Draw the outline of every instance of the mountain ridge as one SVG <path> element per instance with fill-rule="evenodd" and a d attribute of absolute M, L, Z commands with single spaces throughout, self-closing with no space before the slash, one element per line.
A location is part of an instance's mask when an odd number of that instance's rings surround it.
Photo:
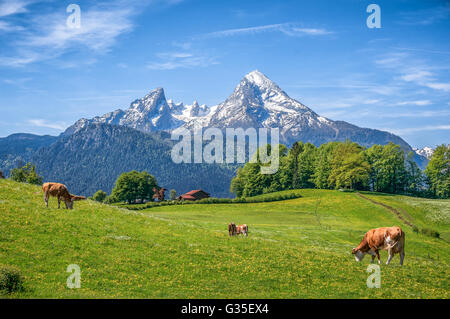
<path fill-rule="evenodd" d="M 50 145 L 39 149 L 30 160 L 37 166 L 38 172 L 44 176 L 45 181 L 58 181 L 67 185 L 72 192 L 83 195 L 90 196 L 100 189 L 110 193 L 118 176 L 122 173 L 133 170 L 141 171 L 145 170 L 156 177 L 159 185 L 169 189 L 175 189 L 179 195 L 193 189 L 204 188 L 215 197 L 230 197 L 229 184 L 235 173 L 236 167 L 231 165 L 174 163 L 171 159 L 171 150 L 174 143 L 167 132 L 161 131 L 147 133 L 125 126 L 97 123 L 88 125 L 71 135 L 61 136 L 57 141 Z"/>
<path fill-rule="evenodd" d="M 280 142 L 289 145 L 297 141 L 310 142 L 317 146 L 326 142 L 351 140 L 367 147 L 377 144 L 383 145 L 392 142 L 399 145 L 407 152 L 413 151 L 412 147 L 400 137 L 389 132 L 368 128 L 363 128 L 344 121 L 334 121 L 318 114 L 302 103 L 292 98 L 275 83 L 259 71 L 255 70 L 245 75 L 229 97 L 223 102 L 210 108 L 205 105 L 200 106 L 196 101 L 191 105 L 186 105 L 167 100 L 163 88 L 157 88 L 142 98 L 133 101 L 128 109 L 124 110 L 120 109 L 91 119 L 81 119 L 67 129 L 63 134 L 68 135 L 72 134 L 87 124 L 100 123 L 128 126 L 145 132 L 162 131 L 169 132 L 181 126 L 190 129 L 211 127 L 223 129 L 230 127 L 236 128 L 240 127 L 245 128 L 276 127 L 280 128 Z M 417 154 L 415 159 L 422 167 L 426 159 Z"/>

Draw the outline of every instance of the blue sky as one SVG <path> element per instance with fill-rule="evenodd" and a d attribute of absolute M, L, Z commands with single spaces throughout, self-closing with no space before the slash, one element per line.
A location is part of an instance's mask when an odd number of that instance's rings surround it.
<path fill-rule="evenodd" d="M 21 132 L 56 135 L 81 117 L 89 118 L 120 108 L 127 108 L 131 102 L 157 87 L 164 87 L 167 98 L 190 104 L 194 100 L 211 106 L 225 100 L 246 73 L 258 68 L 291 96 L 320 114 L 334 120 L 344 120 L 360 126 L 387 130 L 399 135 L 414 147 L 432 146 L 450 142 L 450 6 L 448 1 L 377 1 L 352 0 L 332 1 L 245 1 L 156 0 L 132 1 L 113 0 L 103 1 L 0 0 L 0 136 Z M 381 29 L 368 29 L 366 7 L 373 2 L 381 7 Z M 81 7 L 81 29 L 68 29 L 66 8 L 71 2 Z"/>

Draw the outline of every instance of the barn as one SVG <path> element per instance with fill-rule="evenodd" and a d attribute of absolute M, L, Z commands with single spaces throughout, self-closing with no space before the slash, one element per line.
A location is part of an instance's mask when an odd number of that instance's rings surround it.
<path fill-rule="evenodd" d="M 192 190 L 178 197 L 179 200 L 194 201 L 199 200 L 210 197 L 210 194 L 202 190 Z"/>

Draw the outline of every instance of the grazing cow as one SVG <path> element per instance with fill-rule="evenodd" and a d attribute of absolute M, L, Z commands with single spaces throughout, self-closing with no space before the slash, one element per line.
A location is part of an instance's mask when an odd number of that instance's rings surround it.
<path fill-rule="evenodd" d="M 400 227 L 394 226 L 392 227 L 383 227 L 369 230 L 364 237 L 358 246 L 352 250 L 352 254 L 354 254 L 357 262 L 361 261 L 367 253 L 368 254 L 372 255 L 372 263 L 376 256 L 380 265 L 381 263 L 379 252 L 380 249 L 387 250 L 389 254 L 386 264 L 388 265 L 396 252 L 400 254 L 400 265 L 403 265 L 405 238 L 405 234 Z"/>
<path fill-rule="evenodd" d="M 236 235 L 242 234 L 243 235 L 248 236 L 248 226 L 245 224 L 237 226 L 236 227 Z"/>
<path fill-rule="evenodd" d="M 5 179 L 4 175 L 3 174 L 1 170 L 0 172 L 0 179 Z"/>
<path fill-rule="evenodd" d="M 45 183 L 41 186 L 44 193 L 44 200 L 47 208 L 48 206 L 48 200 L 50 196 L 57 197 L 58 201 L 58 210 L 60 207 L 60 203 L 61 197 L 64 201 L 67 209 L 73 209 L 73 202 L 79 200 L 84 200 L 87 198 L 83 196 L 78 196 L 70 194 L 66 186 L 62 184 L 58 183 Z"/>

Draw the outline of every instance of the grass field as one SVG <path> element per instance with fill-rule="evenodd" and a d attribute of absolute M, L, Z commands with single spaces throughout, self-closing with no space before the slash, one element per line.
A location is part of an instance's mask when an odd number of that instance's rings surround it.
<path fill-rule="evenodd" d="M 24 277 L 24 291 L 2 295 L 8 298 L 449 298 L 449 264 L 450 200 L 425 200 L 402 196 L 392 196 L 369 193 L 363 195 L 406 212 L 416 225 L 438 230 L 442 235 L 440 239 L 413 232 L 412 228 L 402 223 L 392 212 L 353 193 L 321 190 L 300 190 L 302 198 L 268 203 L 184 205 L 156 207 L 147 210 L 133 211 L 88 201 L 76 202 L 74 210 L 57 209 L 56 199 L 50 199 L 49 208 L 45 208 L 39 187 L 0 179 L 0 264 L 19 267 Z M 389 266 L 381 265 L 381 289 L 370 289 L 366 286 L 368 258 L 357 264 L 350 252 L 369 228 L 400 225 L 406 233 L 406 254 L 404 267 L 400 267 L 397 254 Z M 69 289 L 65 286 L 68 274 L 65 270 L 69 264 L 78 264 L 81 269 L 81 289 Z M 226 225 L 232 221 L 249 224 L 249 236 L 229 238 Z M 387 253 L 382 251 L 382 262 L 386 261 Z"/>

